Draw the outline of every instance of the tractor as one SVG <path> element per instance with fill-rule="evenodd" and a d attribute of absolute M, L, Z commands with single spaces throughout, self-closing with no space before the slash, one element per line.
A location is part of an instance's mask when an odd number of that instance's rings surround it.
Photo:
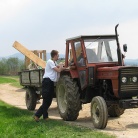
<path fill-rule="evenodd" d="M 67 69 L 61 72 L 59 80 L 56 85 L 56 95 L 58 108 L 60 116 L 64 120 L 69 121 L 73 121 L 77 119 L 79 112 L 82 108 L 82 104 L 91 103 L 91 114 L 92 122 L 95 128 L 102 129 L 106 127 L 108 121 L 108 117 L 119 117 L 124 113 L 125 109 L 134 108 L 138 108 L 138 67 L 128 66 L 124 66 L 124 55 L 121 51 L 117 31 L 118 23 L 115 27 L 115 34 L 111 35 L 98 35 L 90 36 L 92 35 L 85 36 L 81 36 L 70 38 L 66 40 L 65 66 Z M 127 46 L 125 43 L 123 46 L 123 51 L 127 53 Z"/>
<path fill-rule="evenodd" d="M 66 69 L 60 73 L 60 77 L 57 83 L 55 83 L 55 95 L 57 99 L 57 103 L 60 116 L 66 121 L 72 121 L 76 120 L 79 115 L 79 112 L 82 108 L 82 104 L 91 103 L 91 117 L 94 127 L 100 129 L 104 129 L 107 125 L 108 117 L 118 117 L 122 115 L 126 109 L 133 108 L 138 108 L 138 67 L 134 66 L 125 66 L 123 61 L 125 56 L 121 51 L 117 32 L 118 24 L 115 27 L 115 34 L 111 35 L 97 35 L 79 36 L 67 39 L 66 42 L 65 65 Z M 36 102 L 41 98 L 42 88 L 42 82 L 44 71 L 43 67 L 42 69 L 26 70 L 19 72 L 20 78 L 20 84 L 26 88 L 26 97 L 25 95 L 26 105 L 28 110 L 34 110 L 36 106 Z M 127 53 L 127 46 L 125 43 L 123 46 L 123 51 Z M 20 48 L 22 46 L 20 45 L 15 46 Z M 35 56 L 34 62 L 37 61 Z M 29 58 L 33 59 L 33 55 Z"/>

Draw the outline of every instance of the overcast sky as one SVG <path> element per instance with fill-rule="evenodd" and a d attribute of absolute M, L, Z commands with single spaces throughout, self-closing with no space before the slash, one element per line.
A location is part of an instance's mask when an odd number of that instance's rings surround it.
<path fill-rule="evenodd" d="M 11 55 L 18 52 L 17 50 L 12 47 L 14 41 L 18 41 L 27 48 L 31 50 L 47 50 L 48 53 L 53 49 L 57 49 L 61 54 L 65 54 L 65 41 L 67 38 L 74 37 L 80 35 L 110 34 L 114 34 L 115 33 L 114 29 L 115 25 L 119 23 L 118 29 L 120 45 L 127 44 L 128 46 L 128 51 L 126 54 L 126 58 L 130 59 L 138 59 L 138 0 L 0 0 L 0 57 L 7 56 Z"/>

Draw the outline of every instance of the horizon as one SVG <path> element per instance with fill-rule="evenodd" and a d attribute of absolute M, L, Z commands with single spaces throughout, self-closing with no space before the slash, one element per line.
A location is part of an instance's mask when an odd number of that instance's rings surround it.
<path fill-rule="evenodd" d="M 21 52 L 18 52 L 14 53 L 14 54 L 3 57 L 0 56 L 0 60 L 1 58 L 5 58 L 16 57 L 20 59 L 21 58 L 16 56 L 22 56 L 24 57 L 26 56 L 21 53 Z M 138 60 L 138 58 L 134 59 L 128 58 L 127 57 L 123 60 Z M 64 54 L 60 54 L 61 58 L 64 58 L 62 57 L 66 55 Z M 47 54 L 49 58 L 50 57 L 50 53 L 46 53 L 46 56 Z M 21 55 L 19 55 L 19 54 L 20 54 Z"/>

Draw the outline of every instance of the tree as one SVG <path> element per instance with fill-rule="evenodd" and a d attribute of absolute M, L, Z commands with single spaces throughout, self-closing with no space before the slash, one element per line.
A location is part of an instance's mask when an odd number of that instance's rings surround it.
<path fill-rule="evenodd" d="M 3 58 L 0 62 L 0 75 L 17 75 L 19 71 L 20 71 L 25 68 L 24 63 L 23 61 L 18 59 L 19 58 L 17 58 L 12 57 L 7 59 Z"/>
<path fill-rule="evenodd" d="M 8 61 L 4 58 L 2 58 L 0 62 L 0 75 L 6 75 L 8 71 L 7 62 Z"/>

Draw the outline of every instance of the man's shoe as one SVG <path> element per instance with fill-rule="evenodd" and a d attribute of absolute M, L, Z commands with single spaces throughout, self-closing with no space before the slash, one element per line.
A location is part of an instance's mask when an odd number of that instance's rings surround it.
<path fill-rule="evenodd" d="M 50 119 L 48 118 L 43 119 L 46 121 L 47 121 Z"/>
<path fill-rule="evenodd" d="M 37 116 L 33 116 L 34 120 L 37 122 L 39 122 L 39 118 Z"/>

